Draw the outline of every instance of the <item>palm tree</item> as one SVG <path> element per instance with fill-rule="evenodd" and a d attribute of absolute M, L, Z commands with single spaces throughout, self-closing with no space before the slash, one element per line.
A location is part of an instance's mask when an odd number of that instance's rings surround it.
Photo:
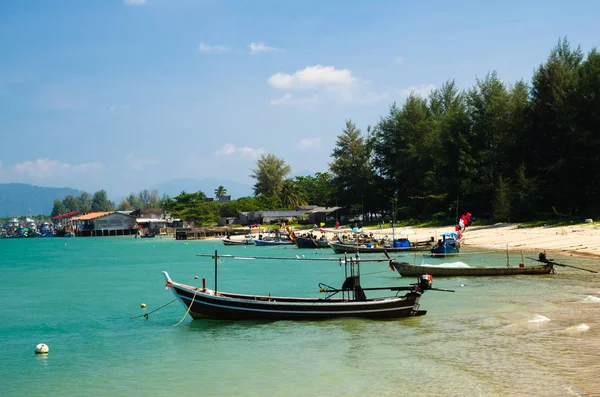
<path fill-rule="evenodd" d="M 294 208 L 301 205 L 305 205 L 306 203 L 300 190 L 299 186 L 290 179 L 285 179 L 282 183 L 281 189 L 279 193 L 279 197 L 284 207 L 289 208 Z"/>
<path fill-rule="evenodd" d="M 223 187 L 225 186 L 219 185 L 217 189 L 215 189 L 214 193 L 216 198 L 218 198 L 227 195 L 227 190 Z"/>

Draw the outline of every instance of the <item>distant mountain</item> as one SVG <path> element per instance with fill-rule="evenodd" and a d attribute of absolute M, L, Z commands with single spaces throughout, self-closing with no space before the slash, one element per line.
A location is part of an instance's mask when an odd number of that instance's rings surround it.
<path fill-rule="evenodd" d="M 52 212 L 53 204 L 55 199 L 63 200 L 69 194 L 75 196 L 83 192 L 76 189 L 64 187 L 43 187 L 19 183 L 6 183 L 0 185 L 0 217 L 23 216 L 28 214 L 37 215 L 43 214 L 48 215 Z"/>
<path fill-rule="evenodd" d="M 253 195 L 253 191 L 252 186 L 245 184 L 228 180 L 223 180 L 215 178 L 196 179 L 194 178 L 176 178 L 151 186 L 149 190 L 157 189 L 161 195 L 164 194 L 174 197 L 178 195 L 183 191 L 190 193 L 201 191 L 205 193 L 208 197 L 212 197 L 216 188 L 221 185 L 227 190 L 227 194 L 231 195 L 232 199 L 249 196 Z"/>

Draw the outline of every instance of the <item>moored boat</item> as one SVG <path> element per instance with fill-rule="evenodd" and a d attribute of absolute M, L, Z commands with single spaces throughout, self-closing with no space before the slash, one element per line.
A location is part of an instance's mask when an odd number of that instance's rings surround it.
<path fill-rule="evenodd" d="M 448 256 L 453 256 L 459 254 L 460 248 L 460 239 L 457 233 L 451 232 L 446 232 L 441 235 L 442 238 L 438 240 L 437 244 L 430 249 L 431 256 L 444 258 Z"/>
<path fill-rule="evenodd" d="M 253 240 L 253 243 L 257 246 L 268 246 L 289 245 L 293 245 L 294 243 L 290 238 L 286 238 L 280 235 L 275 236 L 277 237 L 272 237 L 268 236 L 263 238 L 260 234 L 258 239 Z"/>
<path fill-rule="evenodd" d="M 247 235 L 243 240 L 237 239 L 232 239 L 229 237 L 223 239 L 222 241 L 224 245 L 254 245 L 254 240 L 252 236 L 251 235 Z"/>
<path fill-rule="evenodd" d="M 436 277 L 496 276 L 525 275 L 531 275 L 548 274 L 554 271 L 553 263 L 547 263 L 543 265 L 527 266 L 509 266 L 483 267 L 479 266 L 475 267 L 455 267 L 436 265 L 414 265 L 404 262 L 397 262 L 393 261 L 389 264 L 403 277 L 410 277 L 426 273 Z"/>
<path fill-rule="evenodd" d="M 194 320 L 205 319 L 243 320 L 248 319 L 275 320 L 316 320 L 343 317 L 356 317 L 376 319 L 385 318 L 398 318 L 422 315 L 427 312 L 419 309 L 419 302 L 422 294 L 431 287 L 432 278 L 428 275 L 420 276 L 417 283 L 404 287 L 361 288 L 358 261 L 345 261 L 347 278 L 340 289 L 319 283 L 319 290 L 327 295 L 323 298 L 278 297 L 272 296 L 239 294 L 217 291 L 216 280 L 214 289 L 208 289 L 204 278 L 202 288 L 178 283 L 172 280 L 167 272 L 163 271 L 167 286 L 186 308 L 188 313 Z M 365 294 L 366 290 L 386 290 L 397 291 L 395 296 L 380 298 L 367 298 Z M 215 274 L 219 257 L 215 252 Z M 408 291 L 404 296 L 397 296 L 399 291 Z M 339 293 L 341 297 L 334 298 Z"/>
<path fill-rule="evenodd" d="M 310 230 L 307 235 L 296 235 L 291 229 L 287 228 L 291 240 L 295 243 L 298 248 L 306 249 L 325 248 L 329 248 L 329 241 L 323 233 L 323 237 L 317 238 Z"/>
<path fill-rule="evenodd" d="M 392 253 L 405 252 L 426 251 L 430 251 L 431 247 L 430 242 L 412 243 L 406 239 L 404 240 L 397 240 L 398 243 L 391 245 L 380 245 L 376 243 L 352 244 L 346 244 L 338 242 L 330 242 L 329 246 L 333 249 L 336 254 L 353 253 L 385 253 L 383 252 Z"/>

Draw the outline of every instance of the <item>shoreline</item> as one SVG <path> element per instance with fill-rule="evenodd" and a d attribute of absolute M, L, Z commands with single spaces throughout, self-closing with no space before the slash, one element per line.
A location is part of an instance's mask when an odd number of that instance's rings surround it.
<path fill-rule="evenodd" d="M 546 251 L 549 256 L 556 255 L 593 258 L 600 258 L 600 224 L 579 224 L 564 226 L 521 227 L 519 223 L 499 223 L 499 224 L 480 226 L 476 225 L 467 227 L 462 236 L 462 248 L 483 248 L 487 250 L 508 251 L 514 253 L 522 251 Z M 420 228 L 405 227 L 391 228 L 364 228 L 363 232 L 367 234 L 372 233 L 377 237 L 392 236 L 407 238 L 411 241 L 421 241 L 433 238 L 436 242 L 442 233 L 455 231 L 455 225 Z M 346 226 L 339 229 L 323 228 L 324 232 L 330 237 L 335 233 L 352 233 L 351 229 Z M 319 235 L 321 227 L 313 230 Z M 297 231 L 302 232 L 304 228 Z"/>
<path fill-rule="evenodd" d="M 517 223 L 500 223 L 495 225 L 477 226 L 470 226 L 463 232 L 461 246 L 463 248 L 477 247 L 491 250 L 515 252 L 524 251 L 545 251 L 550 255 L 563 255 L 592 258 L 600 258 L 600 225 L 590 224 L 580 224 L 565 226 L 546 226 L 526 228 L 522 227 Z M 407 235 L 409 239 L 418 241 L 435 235 L 436 241 L 441 233 L 454 231 L 454 225 L 449 227 L 408 229 L 414 233 Z"/>

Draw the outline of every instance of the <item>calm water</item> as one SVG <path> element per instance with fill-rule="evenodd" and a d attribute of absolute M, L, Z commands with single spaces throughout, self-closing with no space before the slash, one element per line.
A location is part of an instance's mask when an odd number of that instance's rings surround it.
<path fill-rule="evenodd" d="M 252 255 L 334 257 L 329 251 L 299 250 L 294 247 L 225 247 L 219 241 L 177 241 L 170 239 L 99 238 L 43 239 L 0 239 L 0 376 L 3 396 L 43 395 L 62 396 L 156 396 L 191 395 L 214 396 L 387 396 L 418 394 L 422 396 L 534 396 L 600 395 L 600 276 L 561 267 L 557 275 L 492 278 L 434 279 L 435 287 L 456 289 L 456 293 L 427 292 L 421 300 L 421 308 L 428 310 L 427 316 L 389 321 L 351 319 L 316 322 L 246 322 L 192 321 L 188 318 L 175 327 L 186 311 L 178 301 L 143 319 L 140 303 L 147 303 L 146 313 L 173 300 L 172 292 L 165 290 L 161 270 L 167 270 L 175 281 L 194 284 L 205 277 L 212 288 L 214 275 L 213 260 L 194 255 L 213 252 Z M 219 288 L 225 291 L 294 296 L 319 296 L 317 282 L 341 286 L 344 270 L 336 262 L 244 260 L 227 259 L 220 264 Z M 362 286 L 405 285 L 414 280 L 401 278 L 384 263 L 362 263 Z M 501 265 L 507 262 L 504 254 L 469 254 L 468 250 L 457 260 L 472 265 Z M 600 262 L 566 257 L 563 262 L 600 270 Z M 34 355 L 35 345 L 43 342 L 50 346 L 49 356 Z M 429 259 L 426 263 L 445 263 L 443 259 Z"/>

